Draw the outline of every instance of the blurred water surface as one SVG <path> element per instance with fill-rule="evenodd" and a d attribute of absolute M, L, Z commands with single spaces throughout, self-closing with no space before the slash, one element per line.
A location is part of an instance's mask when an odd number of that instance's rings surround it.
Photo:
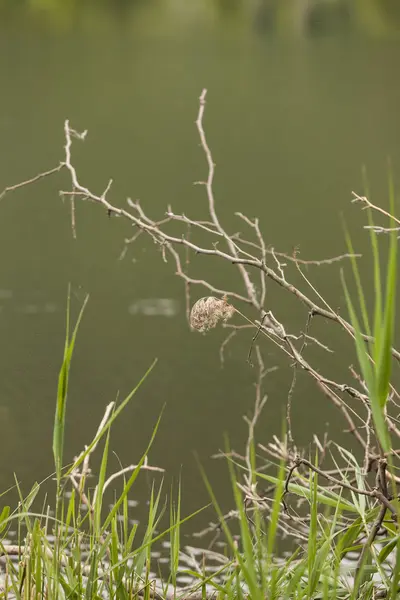
<path fill-rule="evenodd" d="M 388 155 L 397 170 L 400 162 L 399 3 L 392 1 L 228 1 L 170 1 L 66 2 L 1 0 L 0 5 L 0 189 L 57 165 L 63 157 L 63 123 L 67 117 L 75 129 L 90 131 L 84 144 L 74 141 L 73 158 L 82 183 L 100 193 L 111 178 L 115 179 L 109 200 L 124 207 L 128 196 L 139 199 L 151 218 L 162 219 L 168 206 L 193 218 L 206 217 L 205 191 L 192 183 L 205 178 L 206 166 L 194 125 L 201 88 L 209 88 L 205 124 L 217 167 L 215 189 L 219 213 L 229 231 L 244 230 L 234 211 L 258 217 L 267 243 L 289 254 L 298 245 L 302 258 L 324 258 L 345 252 L 340 213 L 344 213 L 358 250 L 367 248 L 359 209 L 350 204 L 352 190 L 362 191 L 361 166 L 366 165 L 376 202 L 385 202 Z M 115 428 L 112 444 L 117 456 L 111 466 L 135 462 L 144 448 L 162 407 L 166 405 L 150 462 L 166 468 L 175 479 L 182 471 L 185 514 L 209 501 L 192 454 L 197 451 L 224 506 L 229 507 L 230 493 L 222 464 L 209 458 L 223 445 L 223 433 L 228 431 L 232 444 L 240 451 L 247 432 L 241 417 L 253 406 L 255 373 L 245 361 L 252 333 L 245 331 L 227 348 L 225 366 L 221 368 L 218 351 L 227 332 L 221 329 L 204 336 L 189 331 L 186 321 L 184 288 L 170 260 L 166 265 L 154 244 L 142 236 L 119 261 L 125 240 L 133 231 L 121 219 L 110 219 L 92 203 L 76 203 L 77 239 L 72 236 L 69 204 L 61 200 L 57 192 L 70 186 L 66 174 L 5 196 L 0 203 L 0 423 L 1 433 L 0 492 L 13 484 L 14 471 L 26 487 L 52 472 L 51 436 L 58 371 L 62 355 L 67 287 L 70 281 L 75 314 L 87 293 L 91 294 L 74 357 L 69 400 L 66 458 L 71 459 L 91 438 L 109 401 L 130 391 L 156 356 L 159 363 Z M 313 433 L 323 434 L 327 426 L 343 440 L 343 424 L 306 377 L 300 375 L 294 398 L 295 435 L 300 443 L 309 444 Z M 290 367 L 276 348 L 263 342 L 262 351 L 266 366 L 279 366 L 266 380 L 268 402 L 258 435 L 265 444 L 279 431 L 291 377 Z M 338 346 L 336 354 L 315 354 L 320 368 L 330 376 L 347 377 L 347 365 L 355 359 L 349 347 L 340 345 L 338 332 L 321 324 L 324 342 Z M 204 257 L 193 257 L 193 276 L 208 278 L 219 287 L 240 285 L 233 267 Z M 310 268 L 307 274 L 334 306 L 344 306 L 338 265 Z M 269 285 L 268 298 L 278 317 L 297 333 L 304 326 L 306 315 L 291 299 Z M 146 493 L 150 478 L 143 476 L 141 495 Z M 193 289 L 193 298 L 204 296 L 204 289 Z"/>

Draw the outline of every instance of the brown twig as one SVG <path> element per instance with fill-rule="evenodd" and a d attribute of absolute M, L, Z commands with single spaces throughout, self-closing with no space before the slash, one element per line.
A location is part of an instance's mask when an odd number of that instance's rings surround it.
<path fill-rule="evenodd" d="M 377 499 L 387 509 L 392 513 L 393 518 L 397 520 L 397 510 L 390 502 L 387 496 L 386 478 L 384 485 L 384 490 L 376 488 L 372 490 L 360 489 L 342 480 L 337 479 L 330 474 L 317 467 L 305 458 L 296 457 L 294 460 L 293 465 L 289 471 L 290 477 L 287 477 L 285 485 L 285 493 L 287 493 L 290 480 L 291 477 L 295 469 L 302 465 L 306 465 L 309 469 L 323 477 L 334 485 L 353 492 L 353 493 L 366 496 Z M 383 486 L 381 479 L 381 486 Z"/>
<path fill-rule="evenodd" d="M 359 202 L 364 205 L 364 208 L 369 208 L 375 211 L 380 213 L 394 221 L 400 225 L 400 220 L 382 208 L 370 202 L 367 197 L 359 195 L 353 191 L 352 193 L 353 197 L 352 203 Z"/>
<path fill-rule="evenodd" d="M 207 141 L 203 125 L 203 121 L 206 101 L 207 90 L 203 89 L 199 99 L 199 107 L 198 116 L 196 122 L 201 144 L 205 154 L 208 166 L 208 176 L 205 184 L 207 195 L 210 216 L 216 228 L 224 237 L 228 247 L 233 257 L 237 258 L 238 256 L 235 244 L 223 228 L 218 218 L 215 208 L 215 202 L 213 190 L 213 183 L 215 170 L 215 166 L 210 148 Z M 254 289 L 254 285 L 251 281 L 244 264 L 238 263 L 239 269 L 249 298 L 255 306 L 259 306 Z"/>
<path fill-rule="evenodd" d="M 9 192 L 14 191 L 22 187 L 35 183 L 39 180 L 45 178 L 62 170 L 65 165 L 64 163 L 60 163 L 58 166 L 47 171 L 45 171 L 29 179 L 14 185 L 8 186 L 4 188 L 0 195 L 0 200 Z"/>

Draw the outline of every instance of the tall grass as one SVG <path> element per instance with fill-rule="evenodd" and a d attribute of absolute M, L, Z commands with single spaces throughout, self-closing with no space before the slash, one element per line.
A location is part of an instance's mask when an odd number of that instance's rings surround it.
<path fill-rule="evenodd" d="M 106 510 L 104 504 L 110 446 L 110 437 L 112 425 L 133 397 L 155 366 L 155 361 L 132 391 L 118 405 L 111 403 L 106 410 L 105 417 L 90 443 L 70 465 L 64 465 L 64 442 L 66 431 L 66 414 L 71 362 L 79 328 L 87 300 L 83 304 L 74 328 L 70 334 L 70 296 L 68 293 L 67 308 L 67 323 L 63 358 L 59 374 L 53 435 L 53 449 L 55 468 L 55 487 L 54 510 L 32 510 L 40 491 L 40 485 L 36 483 L 25 498 L 16 482 L 20 500 L 16 510 L 4 505 L 0 512 L 0 555 L 4 563 L 4 581 L 0 590 L 0 598 L 44 598 L 51 600 L 62 598 L 93 598 L 104 597 L 115 598 L 152 597 L 156 584 L 151 570 L 154 566 L 151 559 L 153 546 L 168 534 L 171 540 L 171 565 L 172 581 L 175 587 L 178 564 L 180 526 L 190 517 L 181 518 L 180 491 L 177 504 L 171 508 L 171 526 L 160 534 L 157 530 L 166 507 L 161 485 L 152 491 L 144 533 L 139 536 L 137 525 L 132 523 L 129 517 L 128 497 L 144 465 L 156 435 L 161 416 L 157 421 L 147 446 L 132 472 L 126 476 L 125 469 L 116 474 L 123 476 L 122 490 L 116 497 L 111 508 Z M 104 440 L 97 482 L 92 491 L 87 487 L 86 477 L 89 471 L 89 459 Z M 6 543 L 6 537 L 11 529 L 18 532 L 17 544 Z M 11 560 L 14 554 L 18 557 L 18 562 Z"/>
<path fill-rule="evenodd" d="M 353 256 L 352 263 L 363 327 L 362 327 L 353 301 L 347 287 L 345 277 L 341 274 L 351 321 L 355 330 L 355 343 L 360 367 L 367 386 L 375 429 L 378 440 L 382 448 L 386 453 L 390 453 L 391 447 L 390 433 L 384 417 L 389 396 L 392 364 L 392 349 L 394 336 L 397 272 L 397 231 L 396 224 L 393 219 L 390 224 L 389 240 L 390 240 L 386 277 L 381 273 L 381 259 L 376 231 L 374 227 L 372 212 L 369 208 L 368 213 L 371 245 L 373 256 L 374 292 L 375 302 L 373 321 L 371 325 L 367 309 L 367 302 L 361 281 L 357 263 Z M 392 178 L 390 178 L 389 189 L 390 208 L 393 215 L 395 209 L 394 188 Z M 362 335 L 363 329 L 368 336 L 372 336 L 373 340 L 368 345 Z M 347 240 L 350 251 L 354 255 L 350 237 L 347 233 Z M 385 296 L 381 297 L 384 289 Z"/>

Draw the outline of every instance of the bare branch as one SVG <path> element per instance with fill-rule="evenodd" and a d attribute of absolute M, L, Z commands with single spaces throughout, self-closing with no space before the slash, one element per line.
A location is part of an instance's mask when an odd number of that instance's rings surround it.
<path fill-rule="evenodd" d="M 205 185 L 207 192 L 210 216 L 216 228 L 224 237 L 227 243 L 229 249 L 233 257 L 238 258 L 236 247 L 234 243 L 225 231 L 219 221 L 215 208 L 215 202 L 213 190 L 213 182 L 215 170 L 215 166 L 210 149 L 207 142 L 203 125 L 203 120 L 205 108 L 207 90 L 203 89 L 202 93 L 199 100 L 199 111 L 196 123 L 200 138 L 202 147 L 205 153 L 208 165 L 208 177 Z M 255 307 L 259 308 L 260 304 L 257 300 L 253 285 L 243 263 L 238 263 L 240 272 L 242 276 L 249 299 L 251 300 Z"/>
<path fill-rule="evenodd" d="M 30 179 L 24 181 L 17 184 L 5 187 L 0 194 L 0 200 L 9 192 L 14 191 L 22 187 L 35 183 L 39 180 L 45 178 L 62 170 L 63 167 L 65 166 L 64 163 L 60 163 L 57 167 L 41 173 L 37 175 Z"/>
<path fill-rule="evenodd" d="M 394 221 L 400 225 L 400 220 L 382 208 L 370 202 L 367 197 L 359 195 L 353 191 L 352 193 L 353 197 L 352 203 L 359 202 L 364 205 L 364 208 L 369 208 L 375 211 L 380 213 Z"/>

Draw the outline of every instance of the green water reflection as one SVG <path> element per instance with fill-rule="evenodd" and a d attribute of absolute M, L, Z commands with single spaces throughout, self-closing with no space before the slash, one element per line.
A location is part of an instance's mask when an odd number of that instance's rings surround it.
<path fill-rule="evenodd" d="M 219 21 L 229 18 L 238 30 L 247 29 L 261 33 L 280 35 L 297 35 L 306 36 L 330 33 L 359 32 L 382 36 L 398 33 L 400 18 L 400 9 L 397 0 L 289 0 L 282 2 L 278 0 L 193 0 L 189 3 L 178 0 L 73 0 L 1 0 L 0 7 L 4 16 L 32 19 L 54 30 L 71 30 L 78 24 L 87 28 L 103 27 L 105 22 L 125 22 L 137 16 L 139 12 L 152 11 L 152 22 L 161 16 L 164 21 L 188 24 L 197 23 L 199 19 Z"/>
<path fill-rule="evenodd" d="M 115 181 L 110 199 L 123 207 L 127 196 L 140 199 L 151 217 L 163 217 L 168 205 L 197 219 L 205 215 L 204 190 L 191 184 L 205 176 L 206 168 L 194 125 L 201 88 L 209 88 L 206 125 L 217 166 L 215 191 L 221 215 L 230 231 L 243 229 L 234 212 L 240 210 L 259 217 L 267 242 L 283 252 L 299 245 L 303 257 L 323 258 L 344 252 L 339 212 L 343 211 L 361 250 L 365 247 L 357 209 L 350 205 L 351 189 L 361 190 L 361 166 L 366 164 L 378 202 L 385 192 L 387 155 L 399 165 L 400 48 L 397 39 L 400 17 L 397 1 L 266 2 L 80 1 L 4 1 L 0 2 L 0 188 L 56 165 L 63 156 L 63 121 L 68 117 L 73 127 L 90 131 L 85 145 L 75 143 L 73 151 L 82 182 L 96 191 L 104 189 L 110 176 Z M 67 282 L 72 282 L 75 311 L 87 292 L 91 297 L 81 330 L 72 372 L 66 454 L 71 457 L 90 439 L 108 401 L 128 392 L 157 355 L 159 364 L 115 430 L 112 444 L 124 464 L 133 463 L 143 449 L 164 402 L 167 406 L 151 460 L 176 476 L 183 465 L 185 509 L 190 511 L 208 500 L 192 456 L 199 453 L 224 504 L 229 496 L 219 463 L 208 459 L 221 445 L 224 430 L 239 450 L 246 432 L 240 416 L 252 409 L 254 374 L 245 361 L 251 334 L 245 334 L 230 346 L 224 370 L 220 366 L 218 352 L 226 333 L 219 329 L 204 337 L 187 331 L 183 286 L 151 242 L 139 241 L 121 262 L 118 258 L 131 228 L 119 219 L 108 219 L 99 208 L 85 202 L 77 206 L 77 240 L 72 237 L 68 204 L 63 204 L 57 192 L 69 184 L 65 175 L 5 197 L 0 204 L 0 389 L 1 448 L 0 490 L 13 483 L 13 471 L 27 486 L 52 470 L 51 435 L 57 375 L 62 353 Z M 343 437 L 343 425 L 307 379 L 300 374 L 293 409 L 299 443 L 309 443 L 313 432 L 325 432 L 326 422 Z M 260 433 L 264 442 L 280 430 L 284 404 L 291 380 L 289 367 L 275 348 L 264 345 L 265 364 L 280 366 L 267 380 L 268 404 Z M 320 325 L 323 336 L 338 352 L 321 358 L 320 368 L 330 375 L 347 379 L 347 364 L 355 359 L 336 331 Z M 272 310 L 295 332 L 303 328 L 307 314 L 291 299 L 272 287 L 268 291 Z M 192 276 L 208 277 L 218 286 L 235 285 L 236 275 L 230 266 L 195 256 Z M 334 306 L 343 305 L 338 265 L 309 271 L 309 275 Z"/>

